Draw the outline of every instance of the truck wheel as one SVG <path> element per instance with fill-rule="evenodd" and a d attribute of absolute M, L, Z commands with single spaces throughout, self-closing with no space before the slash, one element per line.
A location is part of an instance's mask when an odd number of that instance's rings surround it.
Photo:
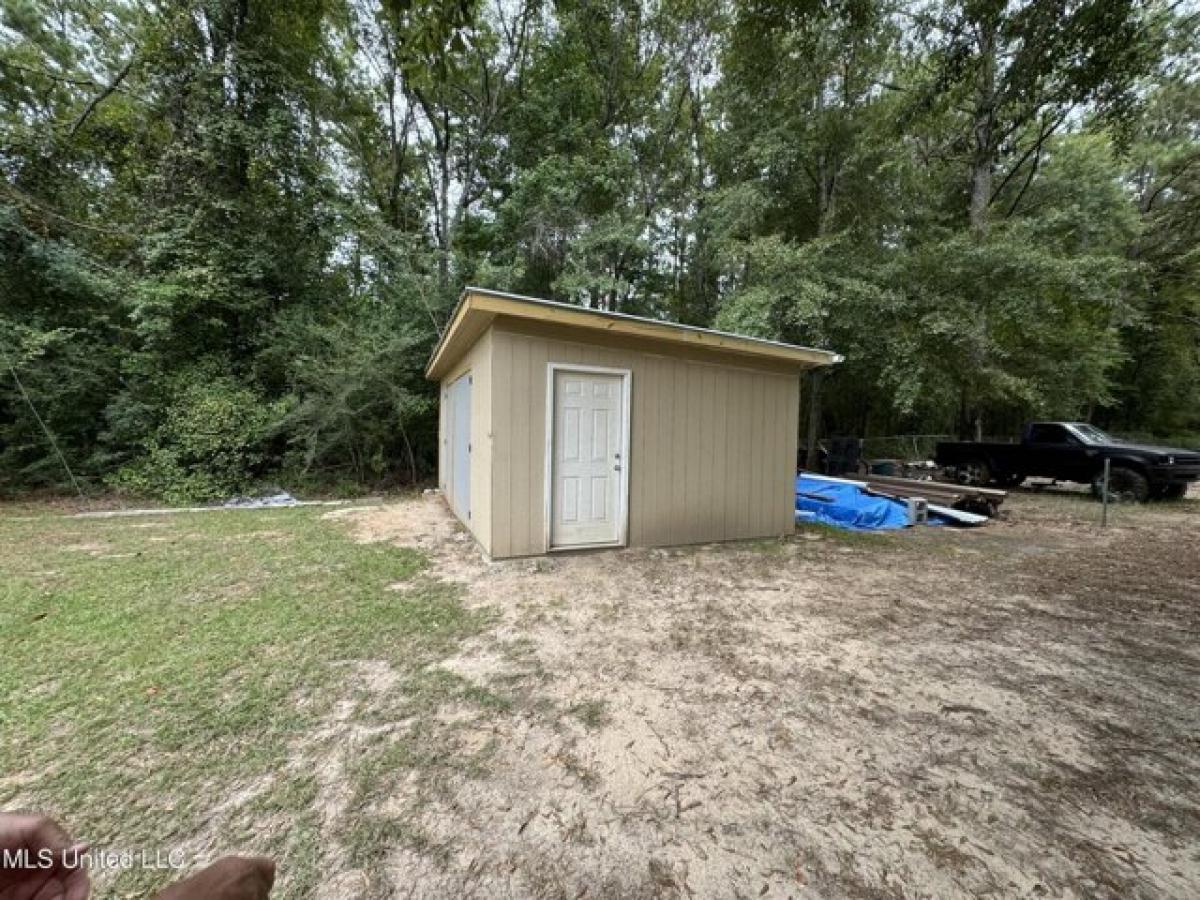
<path fill-rule="evenodd" d="M 957 467 L 956 479 L 958 483 L 971 486 L 984 486 L 990 483 L 992 477 L 990 468 L 987 462 L 981 459 L 973 459 Z"/>
<path fill-rule="evenodd" d="M 1110 469 L 1109 490 L 1109 502 L 1131 502 L 1140 503 L 1148 501 L 1151 494 L 1149 483 L 1145 476 L 1136 470 L 1120 466 L 1115 466 Z M 1101 473 L 1093 481 L 1092 490 L 1097 499 L 1103 499 L 1103 474 Z"/>

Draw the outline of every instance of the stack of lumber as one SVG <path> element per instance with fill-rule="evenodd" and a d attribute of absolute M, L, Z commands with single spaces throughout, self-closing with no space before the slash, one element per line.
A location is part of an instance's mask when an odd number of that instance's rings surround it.
<path fill-rule="evenodd" d="M 914 497 L 919 497 L 939 506 L 971 511 L 992 517 L 1006 497 L 1006 491 L 950 483 L 874 475 L 861 476 L 863 482 L 871 493 L 903 500 Z"/>

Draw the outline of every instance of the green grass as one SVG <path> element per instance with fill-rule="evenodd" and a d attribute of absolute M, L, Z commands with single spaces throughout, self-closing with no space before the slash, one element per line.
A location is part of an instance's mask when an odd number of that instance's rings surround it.
<path fill-rule="evenodd" d="M 285 770 L 298 741 L 329 717 L 335 700 L 355 699 L 349 660 L 379 660 L 391 666 L 413 693 L 418 709 L 432 709 L 444 694 L 483 704 L 500 702 L 428 669 L 482 626 L 482 617 L 461 605 L 456 589 L 429 577 L 419 553 L 389 546 L 354 543 L 338 523 L 322 519 L 320 511 L 304 509 L 72 520 L 52 515 L 0 520 L 0 807 L 17 802 L 45 810 L 100 847 L 172 847 L 211 827 L 212 810 L 240 786 L 266 784 L 242 819 L 275 819 L 285 827 L 258 834 L 252 826 L 234 845 L 273 853 L 294 864 L 293 895 L 317 872 L 306 872 L 320 830 L 311 813 L 315 784 L 310 776 Z M 130 890 L 162 881 L 162 874 L 135 873 L 120 876 L 116 888 Z M 404 592 L 388 589 L 401 580 L 412 582 Z"/>
<path fill-rule="evenodd" d="M 901 532 L 892 532 L 886 531 L 878 532 L 856 531 L 840 528 L 821 522 L 805 522 L 796 523 L 794 540 L 803 540 L 805 535 L 814 535 L 844 545 L 878 549 L 895 547 L 894 535 Z"/>
<path fill-rule="evenodd" d="M 576 718 L 589 730 L 597 730 L 607 725 L 611 719 L 606 701 L 600 700 L 587 700 L 573 705 L 569 711 Z"/>

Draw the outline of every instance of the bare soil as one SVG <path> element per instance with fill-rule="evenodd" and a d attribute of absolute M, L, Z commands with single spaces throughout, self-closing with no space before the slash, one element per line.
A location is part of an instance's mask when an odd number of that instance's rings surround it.
<path fill-rule="evenodd" d="M 442 667 L 503 702 L 462 702 L 437 710 L 433 744 L 446 756 L 435 777 L 418 768 L 367 806 L 407 825 L 376 867 L 334 866 L 324 897 L 667 897 L 1194 897 L 1200 894 L 1200 560 L 1195 548 L 1200 500 L 1115 512 L 1109 529 L 1098 529 L 1099 506 L 1074 496 L 1013 494 L 1003 519 L 975 531 L 927 528 L 879 537 L 806 530 L 787 540 L 661 550 L 631 550 L 489 563 L 434 495 L 376 508 L 337 512 L 361 539 L 417 546 L 434 559 L 431 574 L 460 584 L 469 604 L 493 611 L 493 626 Z M 387 673 L 367 672 L 382 692 Z"/>

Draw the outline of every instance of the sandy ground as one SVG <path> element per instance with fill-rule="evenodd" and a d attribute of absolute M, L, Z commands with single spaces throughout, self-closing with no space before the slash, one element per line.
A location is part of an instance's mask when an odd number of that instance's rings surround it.
<path fill-rule="evenodd" d="M 444 667 L 511 702 L 502 708 L 466 704 L 437 712 L 447 754 L 483 761 L 424 785 L 416 775 L 392 796 L 375 798 L 379 808 L 410 819 L 423 840 L 396 847 L 377 871 L 344 870 L 325 885 L 324 896 L 610 898 L 1157 897 L 1200 897 L 1200 557 L 1193 546 L 1200 521 L 1197 501 L 1121 513 L 1105 533 L 1095 528 L 1096 505 L 1067 498 L 1013 495 L 1005 520 L 971 532 L 928 528 L 867 540 L 810 532 L 782 541 L 487 562 L 433 495 L 373 509 L 337 512 L 360 538 L 420 547 L 433 558 L 436 575 L 462 584 L 468 604 L 493 610 L 494 625 Z M 373 686 L 388 679 L 366 668 Z"/>

